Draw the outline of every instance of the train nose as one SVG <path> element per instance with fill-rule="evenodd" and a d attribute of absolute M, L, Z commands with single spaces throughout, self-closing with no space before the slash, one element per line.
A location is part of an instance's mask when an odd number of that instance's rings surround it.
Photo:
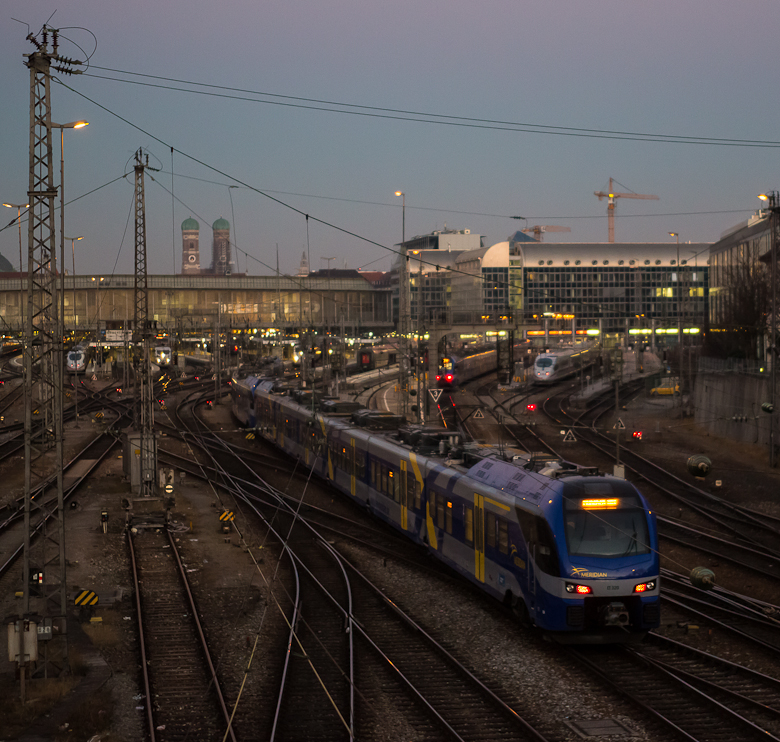
<path fill-rule="evenodd" d="M 605 626 L 626 626 L 629 621 L 629 614 L 624 604 L 620 602 L 614 602 L 602 607 L 600 614 L 601 624 Z"/>

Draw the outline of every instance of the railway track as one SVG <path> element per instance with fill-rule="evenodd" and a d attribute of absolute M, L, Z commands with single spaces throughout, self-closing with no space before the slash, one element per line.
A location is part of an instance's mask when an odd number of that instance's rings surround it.
<path fill-rule="evenodd" d="M 198 613 L 174 539 L 169 530 L 144 528 L 130 533 L 127 540 L 132 568 L 138 625 L 145 703 L 146 728 L 151 742 L 172 742 L 197 739 L 221 739 L 227 729 L 229 739 L 236 740 L 230 725 L 230 713 L 224 699 Z"/>
<path fill-rule="evenodd" d="M 583 648 L 569 649 L 573 656 L 614 690 L 626 696 L 648 712 L 659 722 L 685 739 L 700 742 L 725 742 L 780 739 L 780 684 L 777 680 L 671 641 L 654 636 L 646 647 L 601 649 L 596 651 Z"/>

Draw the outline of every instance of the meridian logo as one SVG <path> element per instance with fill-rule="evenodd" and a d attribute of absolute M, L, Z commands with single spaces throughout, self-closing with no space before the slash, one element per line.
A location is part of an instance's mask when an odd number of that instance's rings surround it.
<path fill-rule="evenodd" d="M 572 575 L 577 576 L 595 578 L 600 578 L 607 577 L 609 573 L 603 572 L 590 572 L 587 568 L 573 567 L 572 570 Z"/>

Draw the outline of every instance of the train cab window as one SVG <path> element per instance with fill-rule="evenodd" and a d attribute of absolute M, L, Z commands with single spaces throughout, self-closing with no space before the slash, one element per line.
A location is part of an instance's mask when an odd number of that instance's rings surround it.
<path fill-rule="evenodd" d="M 566 521 L 566 537 L 569 555 L 608 558 L 613 558 L 637 554 L 646 554 L 650 551 L 646 517 L 641 507 L 594 511 L 567 509 L 565 513 Z"/>
<path fill-rule="evenodd" d="M 486 524 L 485 528 L 486 534 L 486 545 L 492 548 L 496 548 L 496 527 L 497 519 L 495 514 L 488 512 L 486 515 Z"/>
<path fill-rule="evenodd" d="M 473 544 L 474 538 L 474 530 L 473 509 L 468 506 L 464 508 L 464 517 L 465 541 L 469 544 Z"/>
<path fill-rule="evenodd" d="M 440 367 L 442 371 L 448 372 L 453 370 L 453 363 L 452 358 L 447 357 L 443 357 L 441 360 Z"/>
<path fill-rule="evenodd" d="M 541 517 L 522 511 L 518 508 L 517 512 L 522 532 L 525 538 L 529 553 L 533 555 L 537 566 L 541 571 L 554 576 L 560 576 L 560 568 L 555 540 L 553 536 L 548 523 Z"/>
<path fill-rule="evenodd" d="M 446 505 L 445 514 L 445 529 L 448 534 L 452 534 L 453 524 L 453 505 L 451 501 L 447 501 Z"/>
<path fill-rule="evenodd" d="M 508 546 L 508 523 L 502 519 L 498 519 L 498 542 L 499 552 L 503 554 L 508 554 L 509 549 Z"/>

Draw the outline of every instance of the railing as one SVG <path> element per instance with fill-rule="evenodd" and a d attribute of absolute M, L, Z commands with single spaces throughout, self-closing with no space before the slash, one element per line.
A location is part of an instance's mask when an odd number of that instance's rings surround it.
<path fill-rule="evenodd" d="M 733 358 L 723 359 L 703 357 L 698 359 L 698 373 L 727 374 L 751 374 L 764 375 L 769 373 L 771 369 L 771 361 L 763 361 L 752 359 L 745 359 Z"/>

